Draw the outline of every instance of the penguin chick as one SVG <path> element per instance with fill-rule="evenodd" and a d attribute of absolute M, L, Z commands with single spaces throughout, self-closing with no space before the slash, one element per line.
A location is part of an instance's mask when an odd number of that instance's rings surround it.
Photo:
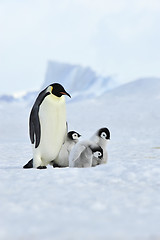
<path fill-rule="evenodd" d="M 51 165 L 53 165 L 53 167 L 68 167 L 69 165 L 69 155 L 71 150 L 74 146 L 74 145 L 78 143 L 79 139 L 80 136 L 82 136 L 78 133 L 74 131 L 69 131 L 71 132 L 68 132 L 64 143 L 61 148 L 61 149 L 57 158 L 51 162 Z"/>
<path fill-rule="evenodd" d="M 93 156 L 94 156 L 100 159 L 103 157 L 103 151 L 101 147 L 94 143 L 90 141 L 82 141 L 78 143 L 73 147 L 73 148 L 70 153 L 69 160 L 69 167 L 76 167 L 80 168 L 87 167 L 91 167 L 92 165 L 92 160 Z"/>
<path fill-rule="evenodd" d="M 47 165 L 58 156 L 61 147 L 64 142 L 66 135 L 67 130 L 66 119 L 66 108 L 65 99 L 64 95 L 68 95 L 70 97 L 69 93 L 66 92 L 63 86 L 57 83 L 55 83 L 50 85 L 39 94 L 32 108 L 30 115 L 29 121 L 29 125 L 30 139 L 32 144 L 33 150 L 33 167 L 41 169 L 46 168 Z"/>
<path fill-rule="evenodd" d="M 107 163 L 108 155 L 106 148 L 106 146 L 109 139 L 110 141 L 110 132 L 108 128 L 101 128 L 95 132 L 95 134 L 89 139 L 99 145 L 103 150 L 103 156 L 100 160 L 100 158 L 95 158 L 97 157 L 93 156 L 92 161 L 92 166 L 97 166 L 95 165 L 103 164 Z"/>

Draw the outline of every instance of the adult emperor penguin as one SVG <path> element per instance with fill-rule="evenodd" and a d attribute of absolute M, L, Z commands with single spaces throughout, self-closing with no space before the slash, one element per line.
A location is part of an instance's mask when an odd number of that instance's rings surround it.
<path fill-rule="evenodd" d="M 92 160 L 93 156 L 94 156 L 101 159 L 103 156 L 103 151 L 101 147 L 94 143 L 90 141 L 85 140 L 76 144 L 73 148 L 70 153 L 69 160 L 69 167 L 79 167 L 77 168 L 91 167 L 92 165 Z"/>
<path fill-rule="evenodd" d="M 109 139 L 110 141 L 110 132 L 108 128 L 102 128 L 98 129 L 95 133 L 95 134 L 89 139 L 99 145 L 103 150 L 103 158 L 100 159 L 95 157 L 94 155 L 92 161 L 92 166 L 95 166 L 100 164 L 104 164 L 106 163 L 108 158 L 108 154 L 106 148 L 106 146 Z"/>
<path fill-rule="evenodd" d="M 68 132 L 64 143 L 63 144 L 59 153 L 56 159 L 51 162 L 51 165 L 53 165 L 53 167 L 68 167 L 69 165 L 69 155 L 71 150 L 74 146 L 74 145 L 78 143 L 79 139 L 80 136 L 82 136 L 78 133 L 74 131 L 69 131 L 71 132 Z"/>
<path fill-rule="evenodd" d="M 30 139 L 33 146 L 33 167 L 41 169 L 46 168 L 47 165 L 58 156 L 61 147 L 64 142 L 67 131 L 66 116 L 66 112 L 65 99 L 64 95 L 71 97 L 65 90 L 62 85 L 58 84 L 59 83 L 55 83 L 50 85 L 41 92 L 38 96 L 35 102 L 31 111 L 29 121 L 29 125 Z"/>

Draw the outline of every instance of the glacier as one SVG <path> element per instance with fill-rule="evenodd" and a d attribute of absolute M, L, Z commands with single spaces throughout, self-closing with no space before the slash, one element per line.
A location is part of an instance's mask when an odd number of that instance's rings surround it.
<path fill-rule="evenodd" d="M 45 79 L 42 85 L 39 90 L 40 91 L 47 87 L 49 85 L 53 83 L 57 82 L 63 85 L 71 95 L 72 97 L 71 101 L 79 101 L 83 99 L 96 98 L 94 97 L 99 96 L 108 91 L 118 86 L 120 84 L 111 76 L 104 77 L 98 74 L 89 67 L 84 67 L 80 65 L 75 65 L 54 61 L 49 61 L 47 65 L 46 73 L 45 75 Z M 0 96 L 0 102 L 3 101 L 9 102 L 14 101 L 28 101 L 33 102 L 39 91 L 35 91 L 29 92 L 17 93 L 8 95 L 4 95 Z"/>
<path fill-rule="evenodd" d="M 105 77 L 103 77 L 99 75 L 89 67 L 84 67 L 79 65 L 75 65 L 53 61 L 49 61 L 47 67 L 45 79 L 41 89 L 43 89 L 50 84 L 54 82 L 57 82 L 63 85 L 71 95 L 73 100 L 81 100 L 85 98 L 93 98 L 101 95 L 107 91 L 108 91 L 112 89 L 118 85 L 116 81 L 111 76 Z"/>

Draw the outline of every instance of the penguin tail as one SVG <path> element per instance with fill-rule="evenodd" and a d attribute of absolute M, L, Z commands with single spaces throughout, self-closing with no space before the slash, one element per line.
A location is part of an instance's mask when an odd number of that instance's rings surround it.
<path fill-rule="evenodd" d="M 27 168 L 33 168 L 33 159 L 31 159 L 27 164 L 22 167 L 26 169 Z"/>

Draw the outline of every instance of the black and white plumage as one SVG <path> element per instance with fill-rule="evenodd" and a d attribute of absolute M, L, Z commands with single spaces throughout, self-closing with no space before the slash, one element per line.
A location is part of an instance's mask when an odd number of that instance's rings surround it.
<path fill-rule="evenodd" d="M 95 156 L 100 159 L 103 157 L 103 152 L 102 148 L 95 143 L 85 140 L 87 141 L 81 141 L 74 146 L 70 153 L 69 160 L 69 167 L 75 167 L 79 168 L 90 167 L 92 166 L 92 157 Z"/>
<path fill-rule="evenodd" d="M 51 162 L 51 165 L 53 165 L 53 167 L 68 167 L 69 165 L 69 156 L 70 152 L 74 146 L 74 145 L 78 143 L 79 139 L 80 136 L 82 136 L 78 133 L 74 131 L 70 131 L 69 133 L 68 131 L 64 144 L 62 146 L 60 151 L 57 157 L 54 161 Z"/>
<path fill-rule="evenodd" d="M 46 168 L 47 165 L 58 156 L 61 147 L 64 142 L 67 131 L 66 118 L 66 112 L 65 99 L 64 95 L 70 96 L 65 90 L 62 85 L 58 84 L 59 83 L 55 83 L 50 85 L 39 94 L 34 104 L 30 114 L 29 122 L 29 126 L 30 138 L 33 148 L 33 167 L 38 168 Z"/>
<path fill-rule="evenodd" d="M 108 154 L 106 148 L 106 146 L 109 139 L 110 141 L 110 132 L 108 128 L 102 128 L 98 129 L 95 133 L 95 134 L 89 139 L 100 146 L 103 150 L 103 156 L 100 160 L 100 158 L 96 158 L 94 155 L 92 161 L 92 166 L 97 166 L 95 165 L 103 164 L 107 163 L 108 158 Z"/>

